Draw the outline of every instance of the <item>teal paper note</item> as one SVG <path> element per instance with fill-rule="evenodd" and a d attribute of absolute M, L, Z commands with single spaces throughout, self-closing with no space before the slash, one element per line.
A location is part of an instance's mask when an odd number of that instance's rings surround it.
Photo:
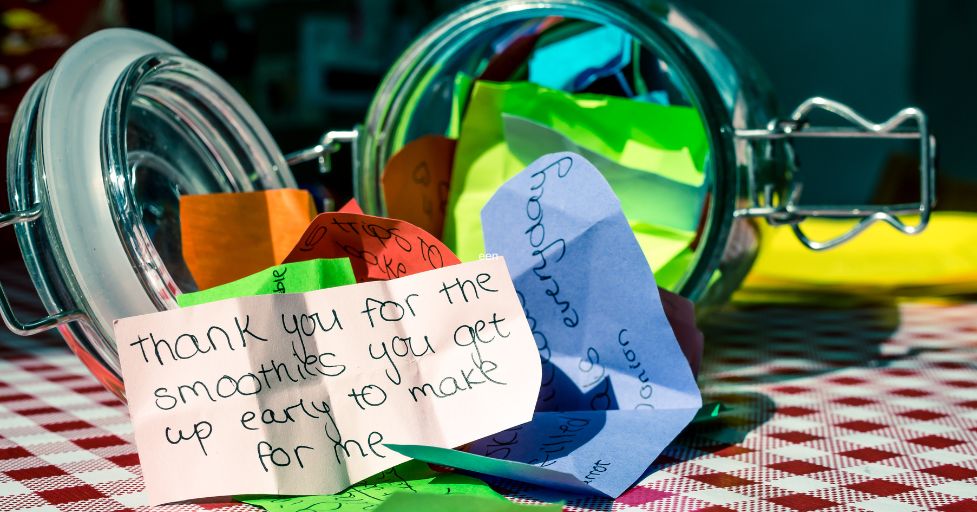
<path fill-rule="evenodd" d="M 631 62 L 631 53 L 632 39 L 625 31 L 613 26 L 607 26 L 586 31 L 537 48 L 529 62 L 529 81 L 546 87 L 574 92 L 583 90 L 597 79 L 618 73 Z"/>

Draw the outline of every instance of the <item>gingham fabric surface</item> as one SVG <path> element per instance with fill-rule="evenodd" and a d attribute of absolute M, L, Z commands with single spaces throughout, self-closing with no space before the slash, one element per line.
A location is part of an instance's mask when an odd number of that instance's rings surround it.
<path fill-rule="evenodd" d="M 655 462 L 639 485 L 616 500 L 562 496 L 511 482 L 492 480 L 493 486 L 519 502 L 566 500 L 567 510 L 634 511 L 813 511 L 858 510 L 899 512 L 917 510 L 977 511 L 977 316 L 977 305 L 928 305 L 914 304 L 837 310 L 773 307 L 730 307 L 708 318 L 706 356 L 701 382 L 706 400 L 718 400 L 730 408 L 718 420 L 690 428 Z M 146 510 L 140 470 L 125 407 L 95 382 L 55 335 L 22 339 L 5 332 L 0 337 L 0 512 Z M 207 509 L 227 511 L 256 510 L 240 503 L 159 507 L 172 512 Z M 15 302 L 24 293 L 14 289 Z"/>

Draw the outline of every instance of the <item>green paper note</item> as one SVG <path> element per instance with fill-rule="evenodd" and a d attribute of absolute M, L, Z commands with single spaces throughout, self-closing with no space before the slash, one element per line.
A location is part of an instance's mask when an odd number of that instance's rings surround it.
<path fill-rule="evenodd" d="M 464 73 L 458 73 L 455 78 L 451 109 L 451 115 L 446 133 L 446 137 L 457 139 L 459 136 L 462 121 L 474 82 L 474 78 Z"/>
<path fill-rule="evenodd" d="M 425 505 L 420 508 L 391 508 L 379 507 L 395 496 L 405 496 L 420 497 L 424 503 L 449 494 L 465 503 L 480 497 L 485 503 L 506 505 L 510 502 L 490 488 L 486 483 L 476 478 L 458 474 L 435 472 L 422 462 L 409 461 L 368 479 L 340 493 L 333 495 L 290 497 L 257 497 L 241 496 L 234 499 L 264 508 L 271 512 L 298 512 L 341 511 L 398 510 L 428 510 Z M 483 510 L 510 510 L 495 508 L 487 508 Z M 452 501 L 457 506 L 460 501 Z"/>
<path fill-rule="evenodd" d="M 205 290 L 176 296 L 176 300 L 181 308 L 230 298 L 277 293 L 299 293 L 356 283 L 348 257 L 334 259 L 317 259 L 274 266 L 238 280 Z"/>
<path fill-rule="evenodd" d="M 578 144 L 558 132 L 530 120 L 503 113 L 505 141 L 511 153 L 527 166 L 543 156 L 553 153 L 568 152 L 578 154 L 593 164 L 605 178 L 620 201 L 625 215 L 632 223 L 639 222 L 689 232 L 689 241 L 693 237 L 701 217 L 706 193 L 705 186 L 693 186 L 678 182 L 647 170 L 629 168 L 621 165 L 615 161 Z"/>
<path fill-rule="evenodd" d="M 498 187 L 525 167 L 506 144 L 502 114 L 509 114 L 530 120 L 566 136 L 577 144 L 627 167 L 648 171 L 673 181 L 695 187 L 702 185 L 708 146 L 705 130 L 697 112 L 690 107 L 666 106 L 602 95 L 565 93 L 525 82 L 500 83 L 476 81 L 464 117 L 456 152 L 443 239 L 464 262 L 477 259 L 484 250 L 479 212 Z"/>
<path fill-rule="evenodd" d="M 375 509 L 376 512 L 526 512 L 561 512 L 563 508 L 562 504 L 529 505 L 513 503 L 507 500 L 497 500 L 481 497 L 446 495 L 414 494 L 399 493 L 392 496 L 380 506 Z"/>

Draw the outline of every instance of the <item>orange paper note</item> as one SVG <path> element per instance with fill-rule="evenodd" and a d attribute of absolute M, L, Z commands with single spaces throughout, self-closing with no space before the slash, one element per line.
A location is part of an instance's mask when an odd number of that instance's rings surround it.
<path fill-rule="evenodd" d="M 256 192 L 189 195 L 180 197 L 181 232 L 183 257 L 200 290 L 228 283 L 278 264 L 293 248 L 316 213 L 313 201 L 308 191 L 294 189 L 278 189 Z"/>
<path fill-rule="evenodd" d="M 388 216 L 410 222 L 439 238 L 442 232 L 456 144 L 455 140 L 440 136 L 430 135 L 414 140 L 406 145 L 387 162 L 381 179 Z"/>
<path fill-rule="evenodd" d="M 404 221 L 351 213 L 329 212 L 318 215 L 308 227 L 295 247 L 282 263 L 288 263 L 318 258 L 330 258 L 349 257 L 357 282 L 391 279 L 459 263 L 459 259 L 438 239 L 416 226 Z"/>

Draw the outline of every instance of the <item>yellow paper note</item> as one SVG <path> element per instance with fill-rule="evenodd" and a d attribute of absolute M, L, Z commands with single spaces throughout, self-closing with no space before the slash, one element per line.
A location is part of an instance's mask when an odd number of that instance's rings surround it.
<path fill-rule="evenodd" d="M 884 224 L 877 223 L 852 240 L 834 249 L 817 252 L 805 248 L 788 228 L 763 228 L 764 246 L 754 267 L 744 283 L 744 289 L 773 288 L 809 288 L 863 291 L 919 287 L 952 287 L 961 292 L 969 290 L 977 291 L 977 214 L 960 212 L 934 212 L 927 229 L 918 236 L 907 236 Z M 852 221 L 821 219 L 807 219 L 802 225 L 808 236 L 816 240 L 826 239 L 842 233 L 852 225 Z"/>
<path fill-rule="evenodd" d="M 541 385 L 541 365 L 537 347 L 503 259 L 497 258 L 432 270 L 398 279 L 357 284 L 303 293 L 249 296 L 118 320 L 115 329 L 135 438 L 151 504 L 247 493 L 289 495 L 332 494 L 408 459 L 386 447 L 388 443 L 451 448 L 530 421 Z"/>
<path fill-rule="evenodd" d="M 206 289 L 234 281 L 280 263 L 294 247 L 316 214 L 314 204 L 308 191 L 293 189 L 278 189 L 257 192 L 190 195 L 180 197 L 181 236 L 183 257 L 200 290 Z"/>

